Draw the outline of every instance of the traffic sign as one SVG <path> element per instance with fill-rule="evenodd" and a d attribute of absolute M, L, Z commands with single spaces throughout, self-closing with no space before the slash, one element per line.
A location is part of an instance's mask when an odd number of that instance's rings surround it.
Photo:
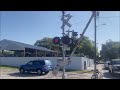
<path fill-rule="evenodd" d="M 66 17 L 72 16 L 69 14 L 65 14 L 67 15 L 63 15 Z"/>
<path fill-rule="evenodd" d="M 71 18 L 72 16 L 70 14 L 66 14 L 68 15 L 65 15 L 65 17 L 69 17 L 65 20 L 63 16 L 61 19 L 64 23 L 64 25 L 67 25 L 69 27 L 73 26 L 69 23 L 68 22 Z M 62 24 L 61 28 L 63 29 L 64 26 Z"/>
<path fill-rule="evenodd" d="M 61 28 L 63 30 L 65 25 L 62 25 Z"/>

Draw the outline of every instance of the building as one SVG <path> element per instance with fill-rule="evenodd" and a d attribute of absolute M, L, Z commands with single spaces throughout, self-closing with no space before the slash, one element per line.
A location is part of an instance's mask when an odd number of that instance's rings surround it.
<path fill-rule="evenodd" d="M 28 62 L 34 60 L 38 60 L 38 59 L 40 60 L 47 59 L 51 61 L 54 68 L 56 66 L 57 62 L 58 59 L 63 57 L 58 57 L 58 52 L 42 47 L 35 46 L 31 45 L 18 42 L 4 39 L 5 40 L 1 40 L 0 43 L 0 49 L 2 53 L 2 55 L 0 57 L 0 65 L 1 65 L 13 66 L 20 67 L 20 65 L 26 64 Z M 86 69 L 94 64 L 94 61 L 91 59 L 84 57 L 71 57 L 72 62 L 70 62 L 72 63 L 68 65 L 67 64 L 66 69 L 73 70 L 86 70 Z M 5 53 L 6 51 L 13 52 L 10 54 L 4 55 L 4 51 Z"/>
<path fill-rule="evenodd" d="M 0 41 L 0 46 L 1 56 L 8 57 L 8 56 L 11 57 L 48 57 L 57 56 L 58 54 L 58 52 L 48 49 L 44 47 L 41 47 L 27 44 L 23 43 L 10 40 L 7 40 L 5 39 Z M 8 54 L 3 53 L 6 52 L 12 52 Z"/>

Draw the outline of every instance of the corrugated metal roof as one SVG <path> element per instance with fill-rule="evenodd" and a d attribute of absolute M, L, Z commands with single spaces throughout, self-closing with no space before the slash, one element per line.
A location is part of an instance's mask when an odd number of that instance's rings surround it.
<path fill-rule="evenodd" d="M 10 40 L 9 40 L 3 39 L 5 40 L 1 40 L 0 43 L 0 48 L 1 46 L 0 50 L 2 50 L 3 46 L 4 43 L 5 50 L 6 49 L 11 50 L 9 49 L 13 50 L 24 50 L 24 48 L 28 48 L 40 50 L 44 51 L 53 52 L 57 52 L 52 50 L 51 50 L 44 47 L 36 46 L 28 44 L 23 43 Z M 10 48 L 10 44 L 12 44 L 11 46 Z M 5 45 L 6 43 L 6 47 Z M 18 49 L 18 47 L 19 47 L 19 48 Z M 12 48 L 13 48 L 14 49 L 12 49 Z"/>

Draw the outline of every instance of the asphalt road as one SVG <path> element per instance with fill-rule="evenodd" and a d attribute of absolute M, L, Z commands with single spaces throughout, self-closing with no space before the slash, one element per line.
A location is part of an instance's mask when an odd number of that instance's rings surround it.
<path fill-rule="evenodd" d="M 99 64 L 98 63 L 97 68 L 99 71 L 100 72 L 102 73 L 102 78 L 99 79 L 120 79 L 120 73 L 116 73 L 115 75 L 110 74 L 109 71 L 110 70 L 105 70 L 104 68 L 104 64 Z M 99 75 L 100 75 L 100 74 L 99 73 Z"/>
<path fill-rule="evenodd" d="M 103 70 L 103 79 L 120 79 L 120 74 L 118 74 L 118 73 L 114 75 L 114 76 L 110 74 L 108 70 Z"/>

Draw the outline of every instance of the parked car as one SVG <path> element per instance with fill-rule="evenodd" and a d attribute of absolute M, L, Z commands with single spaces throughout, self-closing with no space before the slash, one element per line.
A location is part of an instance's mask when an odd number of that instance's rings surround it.
<path fill-rule="evenodd" d="M 120 59 L 114 59 L 116 60 L 113 59 L 109 64 L 109 73 L 113 74 L 113 75 L 118 72 L 120 72 Z"/>
<path fill-rule="evenodd" d="M 110 61 L 106 61 L 104 64 L 105 69 L 108 69 L 109 65 L 107 65 L 111 62 Z"/>
<path fill-rule="evenodd" d="M 20 68 L 19 69 L 20 73 L 25 73 L 26 71 L 29 72 L 37 72 L 38 75 L 39 73 L 39 75 L 43 73 L 43 71 L 46 75 L 50 70 L 54 69 L 52 67 L 52 62 L 51 64 L 50 60 L 33 60 L 35 61 L 30 61 L 26 64 L 24 65 L 20 65 Z"/>

